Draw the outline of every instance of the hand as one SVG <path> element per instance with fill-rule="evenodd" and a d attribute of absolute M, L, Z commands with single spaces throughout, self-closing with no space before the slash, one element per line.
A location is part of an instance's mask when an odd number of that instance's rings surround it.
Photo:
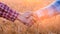
<path fill-rule="evenodd" d="M 25 25 L 30 26 L 33 24 L 32 12 L 26 12 L 22 15 L 19 15 L 18 18 L 18 20 L 25 24 Z"/>
<path fill-rule="evenodd" d="M 32 12 L 30 11 L 28 11 L 24 13 L 23 16 L 27 18 L 30 18 L 28 17 L 32 16 Z"/>

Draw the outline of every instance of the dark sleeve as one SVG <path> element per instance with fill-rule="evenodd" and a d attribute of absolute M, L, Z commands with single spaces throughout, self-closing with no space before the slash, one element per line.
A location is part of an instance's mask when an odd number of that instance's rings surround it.
<path fill-rule="evenodd" d="M 15 11 L 11 9 L 6 5 L 0 2 L 0 17 L 2 17 L 6 19 L 14 22 L 19 14 L 20 13 L 18 13 Z"/>

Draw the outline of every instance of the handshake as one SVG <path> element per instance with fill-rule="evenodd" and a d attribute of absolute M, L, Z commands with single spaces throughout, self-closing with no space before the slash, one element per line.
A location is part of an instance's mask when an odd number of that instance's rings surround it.
<path fill-rule="evenodd" d="M 31 11 L 30 11 L 23 13 L 25 14 L 19 13 L 18 12 L 13 10 L 5 4 L 0 2 L 0 17 L 2 17 L 13 22 L 17 19 L 18 20 L 25 24 L 25 25 L 30 26 L 32 25 L 34 21 L 33 20 L 33 16 L 32 18 L 33 14 Z"/>
<path fill-rule="evenodd" d="M 17 17 L 17 19 L 23 23 L 24 24 L 28 26 L 31 26 L 34 22 L 33 17 L 33 13 L 31 11 L 27 11 L 29 12 L 25 12 L 24 14 L 19 14 Z"/>
<path fill-rule="evenodd" d="M 52 5 L 46 8 L 40 10 L 40 9 L 34 12 L 28 11 L 24 13 L 19 13 L 16 11 L 12 9 L 5 4 L 0 2 L 0 17 L 2 17 L 13 22 L 17 19 L 18 20 L 22 22 L 24 24 L 28 26 L 31 26 L 34 22 L 38 21 L 36 22 L 39 22 L 43 20 L 54 16 L 60 14 L 59 10 L 55 9 L 54 10 L 55 6 L 53 5 Z M 60 5 L 59 8 L 57 9 L 60 9 Z M 56 10 L 57 10 L 57 11 L 56 12 Z"/>

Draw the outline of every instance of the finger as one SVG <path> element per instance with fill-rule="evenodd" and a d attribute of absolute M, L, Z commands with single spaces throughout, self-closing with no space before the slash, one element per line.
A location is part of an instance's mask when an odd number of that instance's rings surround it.
<path fill-rule="evenodd" d="M 27 19 L 26 25 L 30 27 L 31 26 L 35 23 L 34 22 L 32 16 L 31 17 Z"/>
<path fill-rule="evenodd" d="M 28 11 L 24 13 L 23 16 L 27 18 L 29 18 L 32 14 L 32 12 L 30 11 Z"/>

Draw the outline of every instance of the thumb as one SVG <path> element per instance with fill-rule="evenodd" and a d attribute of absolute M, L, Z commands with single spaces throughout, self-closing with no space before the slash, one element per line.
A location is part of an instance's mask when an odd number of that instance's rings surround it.
<path fill-rule="evenodd" d="M 30 18 L 28 17 L 32 16 L 32 12 L 30 11 L 28 11 L 24 13 L 23 16 L 27 18 Z"/>

